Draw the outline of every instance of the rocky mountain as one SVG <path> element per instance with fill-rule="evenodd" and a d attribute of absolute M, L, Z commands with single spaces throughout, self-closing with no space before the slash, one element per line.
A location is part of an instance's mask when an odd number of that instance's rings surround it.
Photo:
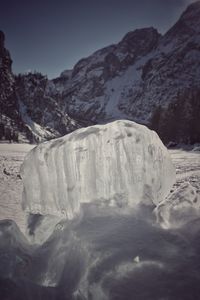
<path fill-rule="evenodd" d="M 53 83 L 53 92 L 52 89 L 52 82 L 47 79 L 47 77 L 39 73 L 14 76 L 11 69 L 12 63 L 9 52 L 4 46 L 5 38 L 4 33 L 0 30 L 0 139 L 27 142 L 37 142 L 48 139 L 54 138 L 72 131 L 77 128 L 81 127 L 78 122 L 69 117 L 62 108 L 61 94 L 56 93 Z"/>
<path fill-rule="evenodd" d="M 167 33 L 162 36 L 153 28 L 143 28 L 127 33 L 120 42 L 101 49 L 86 58 L 81 59 L 72 70 L 63 71 L 58 78 L 51 80 L 40 74 L 32 74 L 20 75 L 15 78 L 11 75 L 9 80 L 11 87 L 14 83 L 16 96 L 14 100 L 16 104 L 16 109 L 23 122 L 38 139 L 52 138 L 64 134 L 82 126 L 105 122 L 117 119 L 129 119 L 149 126 L 157 131 L 166 144 L 170 141 L 191 143 L 200 142 L 200 130 L 198 124 L 200 116 L 200 0 L 188 6 L 178 21 Z"/>
<path fill-rule="evenodd" d="M 100 122 L 109 120 L 110 119 L 133 117 L 130 112 L 131 107 L 128 101 L 132 95 L 133 89 L 136 93 L 139 78 L 141 71 L 141 61 L 147 60 L 149 54 L 157 47 L 160 36 L 156 30 L 152 28 L 144 28 L 146 29 L 136 30 L 127 34 L 119 44 L 107 47 L 96 52 L 87 58 L 81 60 L 76 64 L 66 85 L 64 86 L 63 93 L 64 100 L 67 104 L 66 108 L 69 113 L 74 116 L 79 116 L 84 115 L 88 121 Z M 125 109 L 129 106 L 129 110 Z"/>
<path fill-rule="evenodd" d="M 75 66 L 68 81 L 64 87 L 64 100 L 67 104 L 66 108 L 69 113 L 75 117 L 82 115 L 95 122 L 104 122 L 111 119 L 126 118 L 146 124 L 152 127 L 158 131 L 165 142 L 172 140 L 180 142 L 200 141 L 200 133 L 194 123 L 194 110 L 196 115 L 195 118 L 199 120 L 200 114 L 199 94 L 200 88 L 200 0 L 187 8 L 178 21 L 163 37 L 155 29 L 151 28 L 136 30 L 127 34 L 118 45 L 112 45 L 96 52 L 89 57 L 78 62 Z M 160 115 L 160 124 L 153 126 L 155 122 L 155 115 L 161 107 L 162 109 L 162 115 Z M 176 122 L 170 132 L 166 133 L 168 126 L 171 122 L 171 118 L 177 119 Z M 177 116 L 176 107 L 179 106 L 179 112 L 186 121 Z M 193 131 L 198 131 L 193 134 L 193 138 L 190 137 Z M 186 126 L 189 127 L 185 132 Z M 161 131 L 160 127 L 164 127 Z"/>
<path fill-rule="evenodd" d="M 19 75 L 15 77 L 16 89 L 17 100 L 19 107 L 19 112 L 21 116 L 24 123 L 29 127 L 34 139 L 36 142 L 41 140 L 54 138 L 59 136 L 64 135 L 82 126 L 82 124 L 71 118 L 69 116 L 64 110 L 62 106 L 62 94 L 56 92 L 53 83 L 49 81 L 47 77 L 39 73 L 30 74 L 24 75 Z"/>
<path fill-rule="evenodd" d="M 4 46 L 5 38 L 4 34 L 1 30 L 0 33 L 0 84 L 1 92 L 0 97 L 1 105 L 5 103 L 5 107 L 4 111 L 5 113 L 9 113 L 9 111 L 8 107 L 13 104 L 13 96 L 12 98 L 14 91 L 14 76 L 12 75 L 11 68 L 12 61 L 10 57 L 10 55 L 7 49 L 6 50 Z"/>
<path fill-rule="evenodd" d="M 5 39 L 4 33 L 0 30 L 0 140 L 5 136 L 6 139 L 10 139 L 12 138 L 17 140 L 19 138 L 15 134 L 22 125 L 21 119 L 19 113 L 18 106 L 16 101 L 15 86 L 15 80 L 11 70 L 12 61 L 8 50 L 4 47 Z M 12 133 L 11 131 L 12 128 Z"/>

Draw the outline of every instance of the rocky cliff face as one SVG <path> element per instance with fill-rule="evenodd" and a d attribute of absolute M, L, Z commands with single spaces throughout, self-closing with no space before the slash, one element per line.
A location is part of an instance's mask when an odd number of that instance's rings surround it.
<path fill-rule="evenodd" d="M 12 72 L 12 61 L 9 52 L 5 47 L 5 38 L 4 33 L 0 30 L 0 139 L 15 141 L 36 142 L 60 136 L 72 131 L 75 129 L 80 127 L 79 123 L 74 120 L 67 115 L 62 108 L 61 102 L 61 94 L 56 92 L 55 85 L 40 73 L 14 76 Z"/>
<path fill-rule="evenodd" d="M 62 108 L 62 97 L 61 93 L 56 92 L 55 88 L 53 83 L 47 79 L 47 77 L 39 73 L 30 74 L 24 75 L 18 75 L 16 78 L 16 89 L 17 99 L 19 107 L 19 112 L 22 118 L 23 122 L 27 125 L 31 132 L 32 138 L 35 142 L 42 140 L 54 138 L 63 135 L 72 131 L 82 126 L 76 121 L 69 117 L 69 115 Z"/>
<path fill-rule="evenodd" d="M 18 136 L 19 126 L 23 130 L 23 125 L 19 113 L 18 105 L 16 100 L 15 85 L 15 81 L 14 76 L 11 69 L 12 61 L 9 52 L 5 47 L 5 37 L 4 33 L 0 30 L 0 139 L 5 138 L 10 140 L 13 139 L 17 140 Z"/>
<path fill-rule="evenodd" d="M 0 98 L 1 104 L 9 105 L 10 104 L 6 103 L 8 98 L 12 96 L 14 91 L 14 78 L 11 71 L 11 67 L 12 61 L 10 57 L 10 55 L 7 49 L 6 50 L 4 45 L 5 41 L 5 37 L 3 32 L 1 30 L 0 32 L 0 87 L 1 91 Z"/>

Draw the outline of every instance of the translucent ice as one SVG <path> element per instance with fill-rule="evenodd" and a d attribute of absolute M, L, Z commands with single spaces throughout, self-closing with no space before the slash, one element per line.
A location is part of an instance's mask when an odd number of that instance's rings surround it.
<path fill-rule="evenodd" d="M 175 180 L 175 170 L 173 166 L 167 150 L 155 132 L 142 125 L 129 121 L 120 120 L 103 125 L 97 125 L 85 128 L 79 129 L 70 134 L 58 139 L 43 143 L 33 149 L 26 158 L 22 167 L 22 175 L 24 187 L 23 198 L 23 206 L 26 211 L 33 214 L 64 216 L 71 219 L 80 212 L 80 204 L 94 202 L 100 205 L 107 205 L 116 207 L 134 207 L 139 204 L 157 204 L 165 198 Z"/>

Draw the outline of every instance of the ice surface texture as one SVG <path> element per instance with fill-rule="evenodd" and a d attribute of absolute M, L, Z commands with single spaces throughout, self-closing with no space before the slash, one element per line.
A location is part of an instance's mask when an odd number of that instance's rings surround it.
<path fill-rule="evenodd" d="M 175 169 L 172 164 L 170 157 L 167 150 L 160 140 L 157 134 L 146 127 L 130 121 L 119 120 L 105 125 L 97 125 L 85 128 L 79 129 L 61 138 L 42 143 L 31 151 L 27 156 L 22 167 L 22 175 L 24 187 L 23 198 L 23 206 L 26 211 L 35 214 L 63 216 L 71 219 L 80 212 L 80 207 L 81 203 L 89 203 L 94 202 L 103 205 L 115 206 L 124 208 L 129 207 L 134 207 L 141 203 L 144 204 L 153 204 L 157 205 L 168 194 L 171 187 L 175 180 Z"/>

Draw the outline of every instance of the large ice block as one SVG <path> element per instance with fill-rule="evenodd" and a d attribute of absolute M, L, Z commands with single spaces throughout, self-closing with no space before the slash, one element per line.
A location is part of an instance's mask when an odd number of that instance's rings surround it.
<path fill-rule="evenodd" d="M 141 203 L 146 204 L 157 204 L 165 198 L 175 180 L 175 170 L 167 150 L 155 132 L 150 130 L 146 127 L 130 121 L 120 120 L 103 125 L 97 125 L 76 130 L 72 133 L 60 138 L 43 143 L 34 148 L 27 156 L 23 164 L 21 172 L 24 186 L 23 197 L 23 206 L 26 211 L 33 214 L 51 215 L 64 216 L 70 219 L 79 213 L 81 203 L 88 203 L 93 202 L 101 205 L 105 205 L 121 207 L 133 207 Z"/>

